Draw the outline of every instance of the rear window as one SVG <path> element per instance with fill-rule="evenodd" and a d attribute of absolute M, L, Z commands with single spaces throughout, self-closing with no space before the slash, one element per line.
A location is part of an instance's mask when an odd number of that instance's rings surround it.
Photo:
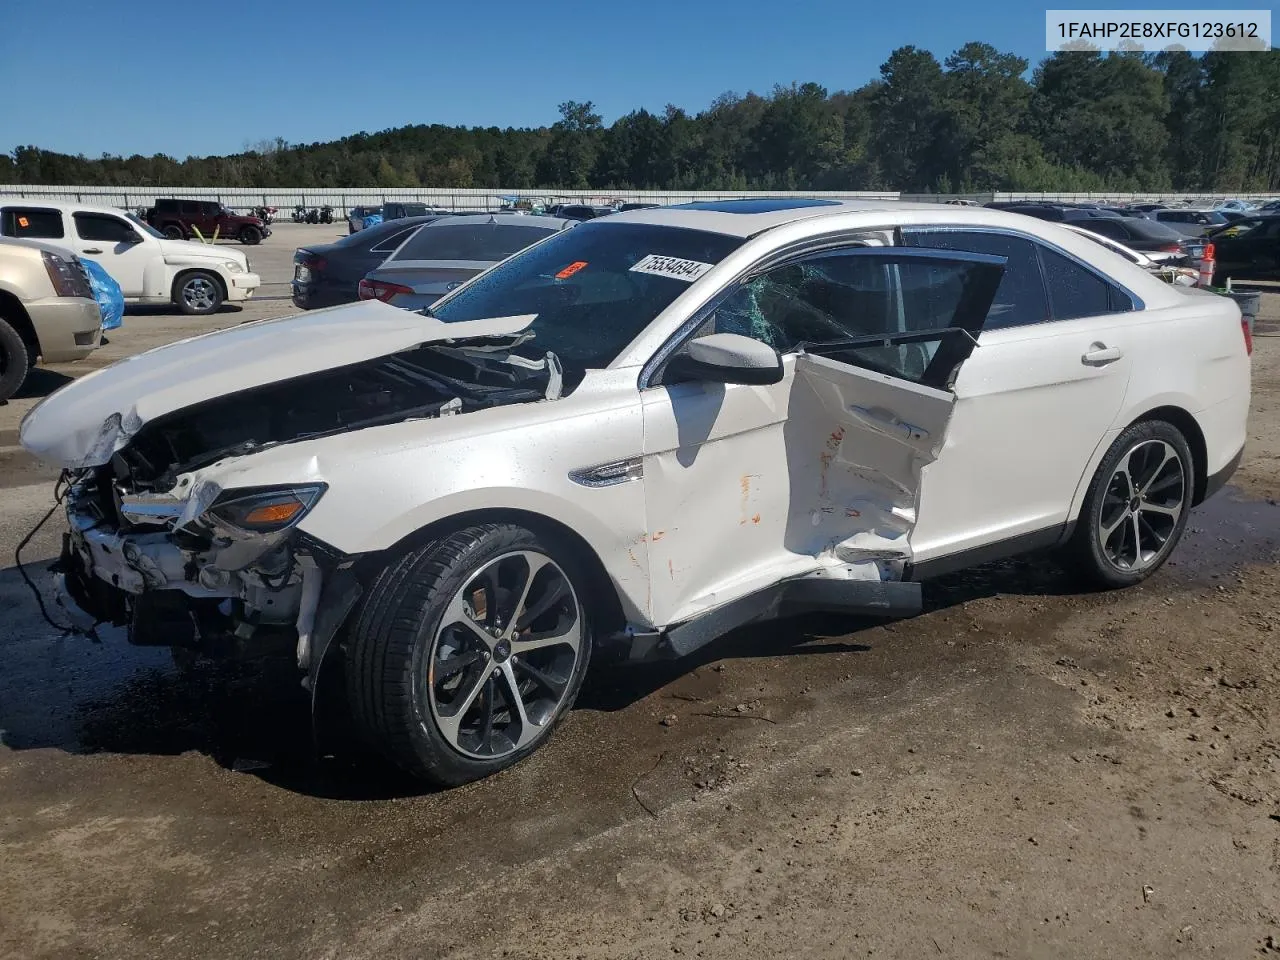
<path fill-rule="evenodd" d="M 1069 258 L 1042 246 L 1039 251 L 1049 294 L 1051 308 L 1056 321 L 1104 315 L 1131 310 L 1132 306 L 1127 297 L 1102 278 Z"/>
<path fill-rule="evenodd" d="M 481 224 L 469 223 L 425 227 L 412 237 L 392 258 L 396 261 L 431 260 L 444 260 L 494 262 L 501 260 L 557 232 L 557 228 L 502 224 Z"/>
<path fill-rule="evenodd" d="M 1181 235 L 1175 230 L 1159 222 L 1141 218 L 1132 218 L 1124 221 L 1125 226 L 1133 237 L 1146 240 L 1159 240 L 1176 241 L 1181 239 Z"/>
<path fill-rule="evenodd" d="M 7 207 L 0 218 L 0 232 L 9 237 L 40 239 L 56 239 L 64 237 L 62 214 L 59 210 L 43 208 Z"/>

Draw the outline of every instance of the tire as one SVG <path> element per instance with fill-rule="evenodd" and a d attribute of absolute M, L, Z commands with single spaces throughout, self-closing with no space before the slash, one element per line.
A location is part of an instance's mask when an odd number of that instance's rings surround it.
<path fill-rule="evenodd" d="M 564 544 L 516 524 L 474 525 L 404 554 L 380 572 L 361 608 L 346 645 L 348 696 L 357 729 L 366 741 L 411 776 L 441 786 L 454 786 L 480 779 L 519 762 L 546 742 L 577 696 L 591 656 L 592 633 L 589 613 L 581 598 L 587 579 Z M 533 621 L 524 624 L 523 637 L 543 633 L 539 649 L 525 649 L 520 638 L 521 612 L 533 611 Z M 566 639 L 545 643 L 554 630 Z M 487 622 L 498 634 L 489 634 L 479 624 Z"/>
<path fill-rule="evenodd" d="M 26 344 L 17 330 L 0 317 L 0 401 L 5 401 L 15 394 L 25 380 L 29 370 L 34 365 L 35 355 L 29 352 Z"/>
<path fill-rule="evenodd" d="M 192 271 L 181 276 L 175 281 L 172 294 L 172 299 L 182 313 L 189 315 L 208 315 L 217 311 L 225 299 L 220 281 L 216 275 L 205 271 Z"/>
<path fill-rule="evenodd" d="M 180 225 L 171 223 L 165 226 L 162 231 L 165 237 L 169 239 L 180 240 L 186 239 L 186 235 L 185 231 Z"/>
<path fill-rule="evenodd" d="M 1142 421 L 1125 429 L 1109 448 L 1091 482 L 1067 552 L 1072 570 L 1094 586 L 1110 589 L 1139 584 L 1161 567 L 1175 548 L 1186 527 L 1196 482 L 1194 462 L 1187 440 L 1177 428 L 1165 421 Z"/>
<path fill-rule="evenodd" d="M 245 245 L 256 245 L 260 243 L 263 238 L 260 230 L 252 225 L 243 227 L 238 236 L 239 241 Z"/>

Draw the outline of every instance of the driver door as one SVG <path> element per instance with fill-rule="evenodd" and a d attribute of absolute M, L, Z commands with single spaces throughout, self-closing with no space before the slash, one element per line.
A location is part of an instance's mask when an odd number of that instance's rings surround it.
<path fill-rule="evenodd" d="M 644 418 L 644 468 L 653 624 L 663 628 L 828 565 L 902 563 L 909 560 L 921 468 L 939 454 L 954 401 L 950 385 L 978 335 L 1003 271 L 1004 258 L 919 248 L 852 246 L 800 256 L 762 269 L 712 301 L 690 339 L 713 333 L 738 333 L 769 343 L 783 356 L 783 380 L 769 385 L 672 381 L 662 368 L 642 395 Z"/>

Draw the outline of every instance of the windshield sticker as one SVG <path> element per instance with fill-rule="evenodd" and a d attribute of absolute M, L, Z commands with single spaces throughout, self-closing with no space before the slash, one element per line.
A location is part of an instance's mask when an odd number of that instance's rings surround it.
<path fill-rule="evenodd" d="M 652 254 L 643 258 L 630 268 L 630 271 L 674 278 L 692 283 L 712 268 L 712 264 L 666 256 Z"/>
<path fill-rule="evenodd" d="M 587 261 L 575 261 L 564 268 L 555 275 L 555 279 L 560 280 L 568 279 L 588 265 Z"/>

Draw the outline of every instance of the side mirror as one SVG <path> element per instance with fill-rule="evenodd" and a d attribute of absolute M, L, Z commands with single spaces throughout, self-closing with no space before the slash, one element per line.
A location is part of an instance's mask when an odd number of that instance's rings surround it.
<path fill-rule="evenodd" d="M 670 360 L 663 377 L 663 383 L 695 381 L 731 384 L 766 385 L 780 382 L 783 377 L 783 363 L 778 351 L 770 345 L 740 334 L 720 333 L 700 337 L 690 342 L 685 349 Z"/>

